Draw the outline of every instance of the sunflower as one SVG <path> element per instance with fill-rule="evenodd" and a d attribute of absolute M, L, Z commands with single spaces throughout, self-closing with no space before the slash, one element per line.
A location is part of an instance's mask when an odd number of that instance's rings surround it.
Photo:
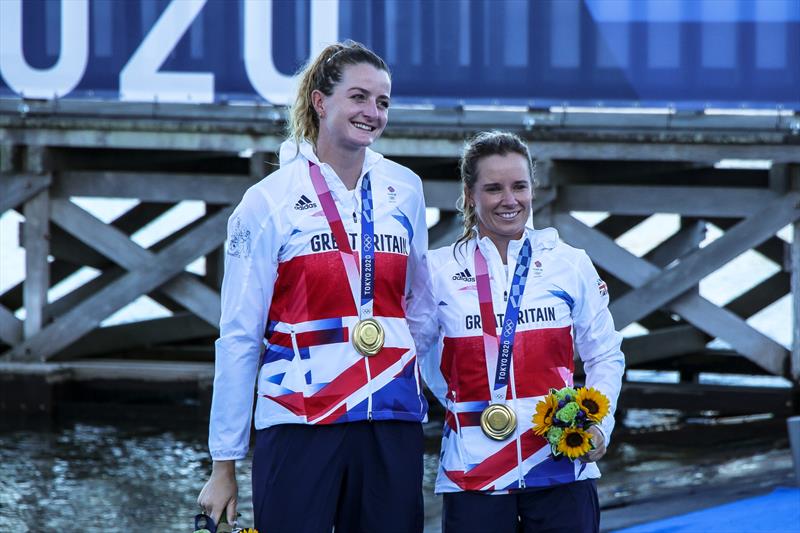
<path fill-rule="evenodd" d="M 563 430 L 562 438 L 558 444 L 557 451 L 574 460 L 588 452 L 591 448 L 590 437 L 589 433 L 579 428 L 567 428 Z"/>
<path fill-rule="evenodd" d="M 552 424 L 554 414 L 558 408 L 558 402 L 553 394 L 548 394 L 536 405 L 536 412 L 533 418 L 534 427 L 533 430 L 536 435 L 543 436 L 550 428 Z"/>
<path fill-rule="evenodd" d="M 594 422 L 598 422 L 609 413 L 609 401 L 606 396 L 596 389 L 592 388 L 582 388 L 578 390 L 576 400 L 589 419 Z"/>

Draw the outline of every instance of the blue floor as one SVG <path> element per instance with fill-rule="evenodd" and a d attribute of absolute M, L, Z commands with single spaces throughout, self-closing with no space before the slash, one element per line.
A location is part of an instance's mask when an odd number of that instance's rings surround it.
<path fill-rule="evenodd" d="M 657 533 L 678 532 L 687 533 L 691 532 L 710 533 L 726 532 L 733 533 L 767 532 L 800 533 L 800 488 L 778 488 L 769 494 L 742 500 L 715 507 L 649 523 L 618 531 L 617 533 Z"/>

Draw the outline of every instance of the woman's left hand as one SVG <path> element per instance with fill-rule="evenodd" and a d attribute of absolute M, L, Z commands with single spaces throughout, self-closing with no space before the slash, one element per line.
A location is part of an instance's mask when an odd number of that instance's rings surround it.
<path fill-rule="evenodd" d="M 586 463 L 591 462 L 595 462 L 601 459 L 606 454 L 606 445 L 604 436 L 597 426 L 592 426 L 587 430 L 591 435 L 591 439 L 595 448 L 591 450 L 579 458 L 581 461 Z"/>

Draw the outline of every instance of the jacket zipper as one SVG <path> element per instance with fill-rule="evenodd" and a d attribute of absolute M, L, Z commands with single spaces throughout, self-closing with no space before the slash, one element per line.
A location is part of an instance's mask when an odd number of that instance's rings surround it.
<path fill-rule="evenodd" d="M 515 433 L 515 438 L 518 462 L 517 466 L 518 470 L 519 486 L 521 489 L 525 488 L 525 482 L 522 467 L 522 462 L 521 443 L 519 425 L 516 426 Z M 510 384 L 513 394 L 513 400 L 512 400 L 514 412 L 519 412 L 518 408 L 517 395 L 515 384 L 514 371 L 514 366 L 512 361 L 510 372 Z"/>
<path fill-rule="evenodd" d="M 517 465 L 519 484 L 519 488 L 521 489 L 525 488 L 525 484 L 522 467 L 522 458 L 519 425 L 515 428 L 515 440 L 517 456 Z M 517 395 L 515 384 L 515 380 L 513 359 L 510 366 L 510 387 L 513 394 L 512 405 L 515 412 L 519 412 L 518 408 Z M 507 273 L 503 268 L 505 275 L 505 287 L 503 295 L 503 300 L 505 304 L 508 299 L 508 283 L 513 280 L 513 276 L 508 275 L 513 271 L 509 269 Z"/>
<path fill-rule="evenodd" d="M 372 390 L 371 375 L 369 361 L 369 357 L 364 357 L 366 372 L 368 392 L 368 421 L 373 421 L 372 408 Z"/>
<path fill-rule="evenodd" d="M 460 422 L 458 415 L 458 409 L 456 399 L 456 391 L 454 390 L 450 392 L 452 392 L 452 398 L 451 402 L 452 410 L 455 420 L 456 425 L 456 429 L 458 438 L 456 439 L 457 445 L 456 447 L 458 452 L 460 461 L 466 468 L 467 463 L 464 458 L 464 454 L 462 450 L 464 443 L 464 438 L 461 432 Z"/>
<path fill-rule="evenodd" d="M 300 357 L 299 348 L 299 347 L 296 340 L 296 335 L 294 326 L 292 326 L 290 330 L 290 334 L 292 345 L 294 352 L 295 356 Z"/>

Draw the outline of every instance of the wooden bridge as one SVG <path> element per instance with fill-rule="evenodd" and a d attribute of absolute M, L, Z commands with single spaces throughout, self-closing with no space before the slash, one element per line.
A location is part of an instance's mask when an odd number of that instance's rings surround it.
<path fill-rule="evenodd" d="M 645 110 L 639 113 L 520 109 L 397 109 L 392 110 L 391 125 L 377 145 L 378 151 L 416 171 L 423 179 L 427 206 L 440 209 L 440 221 L 430 229 L 432 247 L 450 243 L 461 228 L 454 204 L 459 192 L 457 162 L 464 138 L 477 131 L 496 128 L 517 132 L 527 139 L 537 160 L 534 224 L 556 227 L 565 241 L 587 251 L 610 286 L 613 313 L 618 329 L 637 323 L 648 332 L 625 340 L 628 368 L 678 369 L 687 388 L 699 372 L 766 373 L 800 381 L 800 209 L 800 116 L 788 113 L 719 115 Z M 225 221 L 246 189 L 274 168 L 278 147 L 284 136 L 285 110 L 268 106 L 127 104 L 69 101 L 28 101 L 0 99 L 0 213 L 15 209 L 25 217 L 19 235 L 25 250 L 25 280 L 0 294 L 0 379 L 36 374 L 82 380 L 114 376 L 138 380 L 170 379 L 209 380 L 212 372 L 213 340 L 217 332 Z M 750 271 L 737 272 L 747 290 L 721 306 L 699 295 L 699 282 L 750 249 L 774 263 L 776 273 L 752 284 Z M 149 247 L 142 247 L 130 237 L 185 199 L 203 202 L 206 215 Z M 680 217 L 673 234 L 639 257 L 621 245 L 626 233 L 659 213 Z M 788 348 L 752 327 L 746 319 L 789 295 L 793 346 Z M 168 309 L 172 316 L 100 328 L 103 320 L 144 294 Z M 77 197 L 131 198 L 139 203 L 107 224 L 70 200 Z M 98 270 L 98 276 L 52 301 L 47 291 L 85 266 Z M 756 168 L 724 168 L 723 160 L 770 161 Z M 582 222 L 576 211 L 608 214 L 594 226 Z M 190 274 L 185 267 L 200 257 L 205 259 L 205 275 Z M 701 248 L 709 224 L 724 234 Z M 777 234 L 788 225 L 793 227 L 793 242 Z M 720 339 L 727 348 L 709 349 L 711 339 Z M 16 401 L 0 393 L 0 404 Z"/>

